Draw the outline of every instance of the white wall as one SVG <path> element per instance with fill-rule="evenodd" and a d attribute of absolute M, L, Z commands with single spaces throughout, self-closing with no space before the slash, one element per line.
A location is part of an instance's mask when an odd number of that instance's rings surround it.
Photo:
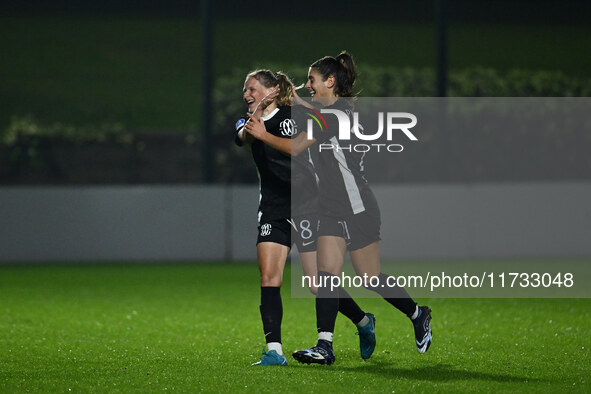
<path fill-rule="evenodd" d="M 374 187 L 382 212 L 382 239 L 381 250 L 383 255 L 398 258 L 471 258 L 518 257 L 548 257 L 559 256 L 578 257 L 591 256 L 591 183 L 556 183 L 540 184 L 523 184 L 428 185 L 415 186 Z"/>
<path fill-rule="evenodd" d="M 0 262 L 131 261 L 255 260 L 256 212 L 258 200 L 258 186 L 94 186 L 87 187 L 0 187 Z M 382 254 L 386 259 L 407 258 L 454 258 L 591 256 L 591 182 L 566 183 L 484 184 L 464 185 L 458 184 L 383 186 L 374 187 L 382 212 Z"/>

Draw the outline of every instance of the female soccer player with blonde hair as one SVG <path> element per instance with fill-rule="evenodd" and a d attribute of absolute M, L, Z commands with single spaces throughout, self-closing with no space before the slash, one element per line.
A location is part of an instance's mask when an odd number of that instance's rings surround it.
<path fill-rule="evenodd" d="M 294 158 L 269 146 L 245 133 L 245 128 L 252 122 L 263 124 L 268 132 L 279 139 L 288 140 L 294 137 L 297 132 L 291 113 L 290 102 L 294 86 L 285 74 L 264 70 L 257 70 L 248 74 L 245 81 L 243 99 L 248 104 L 249 117 L 240 119 L 237 124 L 236 142 L 240 145 L 249 142 L 260 178 L 259 231 L 257 245 L 257 256 L 261 279 L 261 299 L 260 310 L 268 351 L 263 353 L 261 360 L 253 365 L 287 365 L 281 344 L 281 325 L 283 312 L 280 291 L 286 259 L 293 244 L 297 245 L 305 276 L 315 277 L 317 272 L 316 260 L 317 194 L 316 174 L 310 157 L 301 156 Z M 344 290 L 340 289 L 338 296 L 343 298 L 337 309 L 358 326 L 361 356 L 366 359 L 370 357 L 375 347 L 374 320 L 373 315 L 364 313 Z M 296 196 L 297 201 L 292 201 L 291 189 L 293 180 L 297 185 L 297 189 L 308 193 Z"/>

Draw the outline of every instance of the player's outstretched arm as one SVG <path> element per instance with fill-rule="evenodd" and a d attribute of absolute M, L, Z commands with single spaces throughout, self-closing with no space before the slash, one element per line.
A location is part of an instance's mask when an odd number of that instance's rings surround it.
<path fill-rule="evenodd" d="M 310 109 L 314 109 L 313 105 L 310 103 L 304 100 L 298 95 L 297 90 L 300 87 L 293 87 L 292 90 L 292 94 L 291 103 L 289 103 L 293 106 L 296 105 L 300 105 Z M 304 85 L 299 85 L 302 86 Z"/>

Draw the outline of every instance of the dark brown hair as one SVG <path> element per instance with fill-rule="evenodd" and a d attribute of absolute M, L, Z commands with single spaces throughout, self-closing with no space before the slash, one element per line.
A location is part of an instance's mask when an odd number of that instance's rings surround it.
<path fill-rule="evenodd" d="M 333 76 L 336 82 L 334 91 L 336 96 L 341 97 L 353 97 L 353 89 L 357 76 L 356 66 L 352 56 L 344 50 L 336 57 L 326 56 L 314 62 L 310 67 L 316 69 L 322 76 L 325 81 L 328 77 Z"/>

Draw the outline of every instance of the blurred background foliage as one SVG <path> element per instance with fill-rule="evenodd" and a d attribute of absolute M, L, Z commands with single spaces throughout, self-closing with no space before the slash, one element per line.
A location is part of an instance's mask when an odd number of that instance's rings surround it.
<path fill-rule="evenodd" d="M 202 37 L 199 1 L 74 1 L 0 0 L 0 54 L 0 183 L 21 183 L 200 182 L 202 133 Z M 286 71 L 297 85 L 305 80 L 308 64 L 325 55 L 335 55 L 344 48 L 356 57 L 360 73 L 357 89 L 363 97 L 429 97 L 435 95 L 436 42 L 433 1 L 364 1 L 362 6 L 352 0 L 340 3 L 339 17 L 327 17 L 328 3 L 305 0 L 289 6 L 266 0 L 246 3 L 223 0 L 214 2 L 214 123 L 211 145 L 217 182 L 256 182 L 256 175 L 248 151 L 233 146 L 232 130 L 236 119 L 243 113 L 242 90 L 245 75 L 255 67 Z M 454 97 L 588 97 L 591 89 L 591 17 L 591 5 L 586 1 L 570 0 L 562 2 L 529 0 L 484 2 L 448 0 L 448 95 Z M 178 173 L 152 177 L 137 174 L 161 173 L 153 168 L 142 167 L 148 162 L 159 164 L 157 158 L 145 156 L 165 144 L 167 136 L 189 152 L 172 169 Z M 100 167 L 90 176 L 71 176 L 72 168 L 91 166 L 68 159 L 79 154 L 65 152 L 61 161 L 54 160 L 58 144 L 63 149 L 100 149 L 105 160 L 91 164 Z M 125 167 L 106 152 L 106 146 L 129 155 Z M 114 179 L 111 164 L 135 174 Z M 179 161 L 173 147 L 158 160 Z"/>

